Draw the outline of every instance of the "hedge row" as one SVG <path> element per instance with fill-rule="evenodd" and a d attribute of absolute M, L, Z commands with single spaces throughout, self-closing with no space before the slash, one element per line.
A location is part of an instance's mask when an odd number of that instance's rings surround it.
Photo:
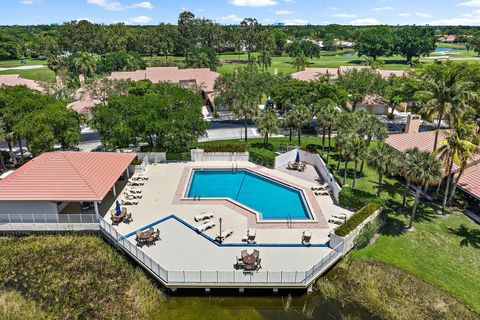
<path fill-rule="evenodd" d="M 169 161 L 191 161 L 191 156 L 190 152 L 174 153 L 170 152 L 166 152 L 166 160 Z"/>
<path fill-rule="evenodd" d="M 379 204 L 381 207 L 383 204 L 382 199 L 377 197 L 370 193 L 361 190 L 355 189 L 348 187 L 343 187 L 339 194 L 339 204 L 343 207 L 348 208 L 354 210 L 358 210 L 364 207 L 369 203 L 373 202 Z"/>
<path fill-rule="evenodd" d="M 354 214 L 342 225 L 335 230 L 335 234 L 343 237 L 347 235 L 355 229 L 359 225 L 369 217 L 375 212 L 381 208 L 379 204 L 375 203 L 369 203 L 364 207 Z"/>
<path fill-rule="evenodd" d="M 256 148 L 250 148 L 249 151 L 249 157 L 251 162 L 267 167 L 272 168 L 274 167 L 275 159 L 277 155 L 275 152 L 266 149 Z"/>
<path fill-rule="evenodd" d="M 214 144 L 210 145 L 205 145 L 202 147 L 205 153 L 206 152 L 226 152 L 239 153 L 246 152 L 248 148 L 246 144 Z"/>

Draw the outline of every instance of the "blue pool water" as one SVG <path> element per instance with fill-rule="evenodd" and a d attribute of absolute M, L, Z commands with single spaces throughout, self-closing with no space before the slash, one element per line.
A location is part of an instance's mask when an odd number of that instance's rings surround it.
<path fill-rule="evenodd" d="M 186 196 L 189 198 L 229 198 L 238 202 L 260 213 L 262 220 L 284 220 L 288 219 L 297 220 L 312 220 L 311 215 L 303 195 L 300 191 L 296 189 L 254 173 L 250 171 L 240 169 L 235 173 L 230 170 L 211 170 L 193 170 Z"/>

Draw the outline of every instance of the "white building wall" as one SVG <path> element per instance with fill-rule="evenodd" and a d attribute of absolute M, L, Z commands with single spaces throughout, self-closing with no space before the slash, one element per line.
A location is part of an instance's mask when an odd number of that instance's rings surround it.
<path fill-rule="evenodd" d="M 0 214 L 58 214 L 57 204 L 55 202 L 47 201 L 0 201 Z"/>

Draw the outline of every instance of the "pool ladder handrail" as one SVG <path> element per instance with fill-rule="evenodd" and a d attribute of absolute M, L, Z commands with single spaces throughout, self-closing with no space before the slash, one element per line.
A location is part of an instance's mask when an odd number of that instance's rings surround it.
<path fill-rule="evenodd" d="M 288 215 L 286 216 L 287 226 L 289 228 L 291 228 L 292 223 L 292 219 L 290 215 Z"/>

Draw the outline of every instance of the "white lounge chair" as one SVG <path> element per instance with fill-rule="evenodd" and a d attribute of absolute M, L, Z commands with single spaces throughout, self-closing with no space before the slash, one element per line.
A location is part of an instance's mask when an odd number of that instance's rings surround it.
<path fill-rule="evenodd" d="M 129 186 L 127 186 L 125 190 L 133 194 L 142 194 L 142 190 L 137 188 L 133 188 Z"/>
<path fill-rule="evenodd" d="M 208 229 L 212 228 L 216 225 L 214 221 L 212 220 L 210 220 L 204 223 L 199 226 L 196 227 L 197 231 L 202 232 L 206 231 Z"/>
<path fill-rule="evenodd" d="M 344 220 L 342 220 L 331 217 L 328 221 L 330 223 L 340 225 L 344 223 Z"/>
<path fill-rule="evenodd" d="M 125 196 L 128 198 L 134 199 L 138 199 L 142 198 L 142 194 L 140 193 L 133 193 L 129 191 L 131 190 L 126 190 L 125 192 Z"/>
<path fill-rule="evenodd" d="M 347 218 L 348 217 L 344 214 L 332 214 L 331 216 L 338 219 L 346 220 Z"/>
<path fill-rule="evenodd" d="M 142 186 L 144 185 L 144 181 L 136 180 L 135 180 L 131 178 L 128 181 L 128 185 L 131 186 Z"/>
<path fill-rule="evenodd" d="M 320 190 L 327 189 L 329 187 L 328 183 L 325 183 L 321 185 L 315 185 L 311 187 L 311 190 L 315 191 Z"/>
<path fill-rule="evenodd" d="M 216 239 L 221 242 L 222 242 L 227 238 L 233 234 L 233 230 L 229 229 L 224 230 L 226 231 L 221 231 L 223 232 L 219 235 L 217 235 Z"/>
<path fill-rule="evenodd" d="M 331 189 L 329 188 L 327 189 L 314 191 L 314 194 L 318 196 L 325 196 L 330 195 L 330 193 Z"/>
<path fill-rule="evenodd" d="M 120 202 L 122 206 L 123 205 L 136 205 L 138 204 L 138 200 L 134 199 L 130 199 L 123 197 L 125 198 L 122 198 Z"/>
<path fill-rule="evenodd" d="M 137 174 L 133 176 L 132 179 L 135 180 L 140 181 L 144 181 L 148 180 L 148 177 L 147 177 L 142 174 Z"/>
<path fill-rule="evenodd" d="M 211 212 L 205 212 L 203 213 L 198 215 L 194 217 L 194 219 L 196 222 L 214 218 L 214 214 Z"/>
<path fill-rule="evenodd" d="M 256 234 L 256 229 L 252 228 L 251 228 L 247 230 L 247 243 L 255 243 L 256 241 L 255 242 Z"/>
<path fill-rule="evenodd" d="M 304 230 L 302 234 L 302 244 L 310 244 L 311 236 L 311 231 L 309 230 Z"/>

